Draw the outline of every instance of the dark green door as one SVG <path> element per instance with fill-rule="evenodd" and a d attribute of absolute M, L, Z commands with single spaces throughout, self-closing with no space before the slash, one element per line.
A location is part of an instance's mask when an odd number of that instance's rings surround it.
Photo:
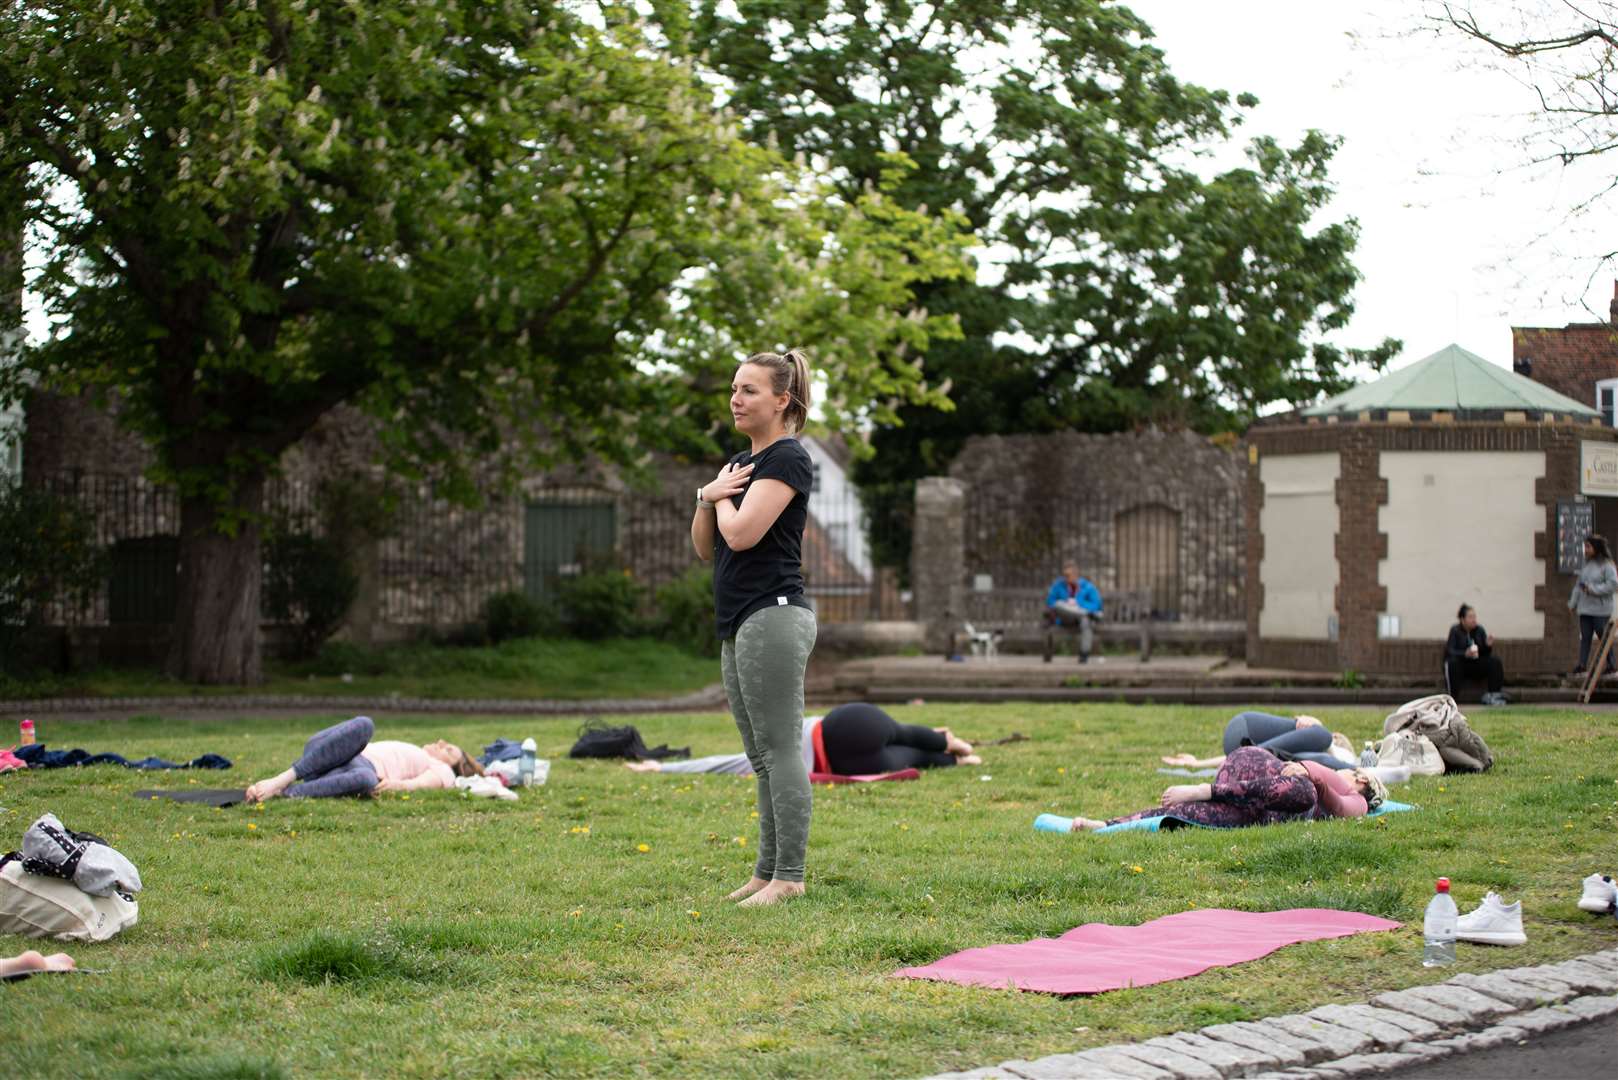
<path fill-rule="evenodd" d="M 575 501 L 545 501 L 531 504 L 526 508 L 524 556 L 525 592 L 534 599 L 553 599 L 557 580 L 582 573 L 614 550 L 616 537 L 614 504 L 607 502 Z"/>

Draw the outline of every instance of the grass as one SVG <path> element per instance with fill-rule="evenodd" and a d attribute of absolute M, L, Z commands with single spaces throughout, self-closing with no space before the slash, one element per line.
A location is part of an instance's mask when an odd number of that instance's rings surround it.
<path fill-rule="evenodd" d="M 1093 706 L 901 707 L 900 716 L 985 740 L 1020 730 L 1032 740 L 987 751 L 988 765 L 934 773 L 915 783 L 817 789 L 808 898 L 777 910 L 741 911 L 719 899 L 748 876 L 754 847 L 753 784 L 736 777 L 637 776 L 611 763 L 555 761 L 549 785 L 513 803 L 470 802 L 446 792 L 217 811 L 128 797 L 141 786 L 240 784 L 284 766 L 319 719 L 41 721 L 43 741 L 182 759 L 213 750 L 236 759 L 232 773 L 153 777 L 105 767 L 0 777 L 0 846 L 12 846 L 32 817 L 47 810 L 108 838 L 136 861 L 145 880 L 140 923 L 109 943 L 71 948 L 104 976 L 29 982 L 0 994 L 0 1024 L 30 1033 L 7 1048 L 15 1075 L 118 1077 L 487 1076 L 918 1076 L 1365 997 L 1449 975 L 1420 967 L 1419 918 L 1435 877 L 1448 874 L 1464 911 L 1491 888 L 1523 900 L 1530 944 L 1515 950 L 1463 946 L 1456 970 L 1480 971 L 1565 957 L 1618 944 L 1618 922 L 1577 911 L 1578 880 L 1596 868 L 1610 873 L 1618 802 L 1618 726 L 1610 714 L 1522 708 L 1488 711 L 1477 722 L 1499 759 L 1491 774 L 1421 779 L 1398 791 L 1419 813 L 1228 832 L 1062 836 L 1032 831 L 1040 811 L 1110 815 L 1149 805 L 1167 780 L 1152 771 L 1158 752 L 1211 746 L 1226 716 L 1222 709 Z M 1134 923 L 1198 905 L 1258 910 L 1321 905 L 1403 919 L 1403 930 L 1291 946 L 1259 961 L 1155 986 L 1072 999 L 891 979 L 892 971 L 967 947 L 1060 933 L 1084 922 Z M 422 742 L 443 734 L 471 746 L 532 733 L 552 760 L 564 758 L 576 720 L 386 718 L 381 735 Z M 645 738 L 720 753 L 737 743 L 726 716 L 637 717 Z M 1341 709 L 1321 717 L 1357 741 L 1374 732 L 1379 714 Z"/>
<path fill-rule="evenodd" d="M 718 660 L 695 656 L 670 644 L 648 638 L 627 638 L 593 642 L 570 639 L 522 639 L 484 648 L 407 644 L 368 649 L 338 644 L 330 645 L 317 660 L 303 663 L 269 662 L 266 681 L 258 687 L 203 687 L 180 683 L 150 669 L 112 669 L 23 680 L 0 677 L 0 698 L 289 695 L 386 697 L 391 695 L 431 699 L 530 699 L 657 698 L 686 694 L 717 682 Z M 626 683 L 623 672 L 635 671 L 634 683 Z"/>

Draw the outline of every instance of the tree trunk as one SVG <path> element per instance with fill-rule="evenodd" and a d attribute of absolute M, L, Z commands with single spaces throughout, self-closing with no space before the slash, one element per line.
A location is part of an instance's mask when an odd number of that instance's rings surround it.
<path fill-rule="evenodd" d="M 233 493 L 230 508 L 238 517 L 234 535 L 220 531 L 220 507 L 205 495 L 183 495 L 181 501 L 178 591 L 174 633 L 166 668 L 171 676 L 193 683 L 251 685 L 262 682 L 262 654 L 260 638 L 260 599 L 262 575 L 261 532 L 257 517 L 262 507 L 264 478 L 257 475 L 240 479 Z"/>

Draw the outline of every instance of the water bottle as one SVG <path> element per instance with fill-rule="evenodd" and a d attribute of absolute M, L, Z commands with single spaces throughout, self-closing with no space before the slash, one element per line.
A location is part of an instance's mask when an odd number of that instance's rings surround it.
<path fill-rule="evenodd" d="M 529 737 L 524 740 L 521 747 L 521 755 L 518 774 L 519 786 L 526 787 L 531 786 L 533 782 L 537 749 L 537 744 L 533 738 Z"/>
<path fill-rule="evenodd" d="M 1456 956 L 1457 908 L 1449 893 L 1450 883 L 1448 878 L 1439 878 L 1436 883 L 1436 891 L 1426 908 L 1423 929 L 1424 938 L 1423 967 L 1445 966 L 1454 963 Z"/>
<path fill-rule="evenodd" d="M 1369 768 L 1377 765 L 1378 761 L 1378 755 L 1374 747 L 1373 742 L 1368 740 L 1365 744 L 1360 756 L 1359 763 L 1361 767 Z"/>
<path fill-rule="evenodd" d="M 24 746 L 32 745 L 36 742 L 35 724 L 33 720 L 24 718 L 19 725 L 19 745 Z"/>

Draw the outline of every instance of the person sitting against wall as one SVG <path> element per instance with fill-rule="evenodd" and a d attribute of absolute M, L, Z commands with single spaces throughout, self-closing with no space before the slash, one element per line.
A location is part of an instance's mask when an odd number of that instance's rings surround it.
<path fill-rule="evenodd" d="M 1462 603 L 1457 612 L 1457 623 L 1451 628 L 1446 645 L 1445 666 L 1446 682 L 1452 696 L 1465 679 L 1487 679 L 1487 690 L 1481 700 L 1484 705 L 1505 705 L 1509 700 L 1502 691 L 1504 682 L 1503 664 L 1493 650 L 1495 640 L 1478 622 L 1477 613 L 1472 606 Z"/>
<path fill-rule="evenodd" d="M 1583 550 L 1585 561 L 1569 598 L 1568 606 L 1578 617 L 1580 642 L 1578 663 L 1572 674 L 1579 675 L 1586 672 L 1593 643 L 1598 641 L 1614 610 L 1614 595 L 1618 590 L 1618 574 L 1605 537 L 1593 535 L 1585 540 Z M 1607 674 L 1618 669 L 1618 654 L 1609 658 Z"/>
<path fill-rule="evenodd" d="M 810 773 L 827 772 L 843 776 L 887 773 L 909 768 L 934 768 L 983 763 L 971 746 L 947 729 L 899 723 L 876 705 L 858 702 L 833 707 L 824 717 L 808 716 L 803 723 L 802 744 L 805 767 Z M 697 773 L 724 773 L 749 777 L 755 773 L 747 754 L 737 753 L 677 761 L 652 760 L 625 762 L 625 768 L 639 772 Z M 826 760 L 816 761 L 817 742 Z"/>
<path fill-rule="evenodd" d="M 423 746 L 397 741 L 372 741 L 374 722 L 363 715 L 322 730 L 309 739 L 300 758 L 286 771 L 246 788 L 245 798 L 250 804 L 276 797 L 328 797 L 455 787 L 456 776 L 484 775 L 482 767 L 459 747 L 442 739 Z"/>
<path fill-rule="evenodd" d="M 1071 831 L 1093 831 L 1106 826 L 1162 817 L 1162 828 L 1190 825 L 1218 828 L 1234 828 L 1337 816 L 1360 816 L 1380 806 L 1387 796 L 1384 784 L 1368 771 L 1358 769 L 1342 774 L 1311 762 L 1284 761 L 1259 746 L 1243 746 L 1228 755 L 1211 783 L 1170 786 L 1161 794 L 1160 806 L 1104 821 L 1077 816 L 1072 818 Z"/>
<path fill-rule="evenodd" d="M 1046 617 L 1058 626 L 1077 626 L 1080 634 L 1079 659 L 1081 663 L 1087 663 L 1093 643 L 1092 623 L 1102 617 L 1103 601 L 1098 589 L 1089 579 L 1080 576 L 1076 562 L 1069 561 L 1063 565 L 1063 575 L 1055 581 L 1048 592 L 1046 600 Z"/>

